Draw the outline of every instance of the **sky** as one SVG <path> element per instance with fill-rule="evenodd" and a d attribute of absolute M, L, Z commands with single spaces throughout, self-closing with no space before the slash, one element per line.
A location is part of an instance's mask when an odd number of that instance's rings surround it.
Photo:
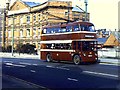
<path fill-rule="evenodd" d="M 118 30 L 118 3 L 120 0 L 86 0 L 88 1 L 88 5 L 87 9 L 88 7 L 88 11 L 90 14 L 90 22 L 92 22 L 95 26 L 96 29 L 105 29 L 113 31 L 116 29 Z M 79 6 L 83 9 L 85 9 L 84 0 L 63 0 L 66 1 L 72 1 L 73 5 L 74 6 L 78 5 Z M 38 2 L 41 3 L 46 1 L 48 0 L 23 0 L 26 1 Z M 1 3 L 0 3 L 1 5 L 0 6 L 3 7 L 6 0 L 0 0 L 1 1 L 3 2 Z M 11 0 L 11 5 L 14 1 L 16 0 Z"/>

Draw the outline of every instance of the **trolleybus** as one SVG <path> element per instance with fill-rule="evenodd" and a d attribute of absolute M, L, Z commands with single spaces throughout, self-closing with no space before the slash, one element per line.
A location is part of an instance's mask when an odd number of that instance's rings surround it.
<path fill-rule="evenodd" d="M 75 63 L 76 64 L 80 64 L 82 62 L 96 62 L 98 60 L 97 45 L 97 39 L 94 25 L 92 23 L 88 22 L 72 22 L 72 23 L 56 25 L 50 25 L 43 27 L 42 31 L 40 45 L 41 43 L 40 55 L 40 59 L 45 60 L 49 62 L 54 61 L 52 60 L 63 61 L 71 61 Z"/>

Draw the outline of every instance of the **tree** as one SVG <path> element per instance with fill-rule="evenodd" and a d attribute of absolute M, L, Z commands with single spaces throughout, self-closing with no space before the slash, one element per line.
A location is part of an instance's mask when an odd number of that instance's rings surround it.
<path fill-rule="evenodd" d="M 26 44 L 21 45 L 23 44 L 21 44 L 17 45 L 17 49 L 16 47 L 17 52 L 23 53 L 34 54 L 36 53 L 36 49 L 35 51 L 36 46 L 28 43 Z"/>

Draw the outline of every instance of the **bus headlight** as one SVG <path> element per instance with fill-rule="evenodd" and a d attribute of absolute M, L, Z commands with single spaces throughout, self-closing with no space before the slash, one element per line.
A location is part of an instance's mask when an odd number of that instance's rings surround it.
<path fill-rule="evenodd" d="M 95 54 L 95 56 L 98 56 L 98 54 Z"/>
<path fill-rule="evenodd" d="M 92 54 L 92 52 L 88 53 L 91 54 Z"/>
<path fill-rule="evenodd" d="M 86 56 L 85 52 L 83 55 L 84 56 Z"/>
<path fill-rule="evenodd" d="M 73 54 L 70 55 L 73 56 Z"/>

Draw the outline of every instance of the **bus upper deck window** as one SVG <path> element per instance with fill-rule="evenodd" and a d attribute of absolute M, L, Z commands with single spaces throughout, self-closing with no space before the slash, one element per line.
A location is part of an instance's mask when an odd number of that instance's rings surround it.
<path fill-rule="evenodd" d="M 51 28 L 47 28 L 46 31 L 47 34 L 50 34 L 51 32 Z"/>
<path fill-rule="evenodd" d="M 94 32 L 95 32 L 95 30 L 94 26 L 89 26 L 89 31 Z"/>
<path fill-rule="evenodd" d="M 66 32 L 66 27 L 61 27 L 61 31 L 59 32 L 63 32 L 61 33 Z"/>
<path fill-rule="evenodd" d="M 74 31 L 80 31 L 79 25 L 74 25 Z"/>
<path fill-rule="evenodd" d="M 84 26 L 81 26 L 81 31 L 84 31 L 85 30 Z"/>
<path fill-rule="evenodd" d="M 72 26 L 67 26 L 66 32 L 67 31 L 68 32 L 72 32 Z"/>
<path fill-rule="evenodd" d="M 81 25 L 81 31 L 89 31 L 89 29 L 87 25 Z"/>

